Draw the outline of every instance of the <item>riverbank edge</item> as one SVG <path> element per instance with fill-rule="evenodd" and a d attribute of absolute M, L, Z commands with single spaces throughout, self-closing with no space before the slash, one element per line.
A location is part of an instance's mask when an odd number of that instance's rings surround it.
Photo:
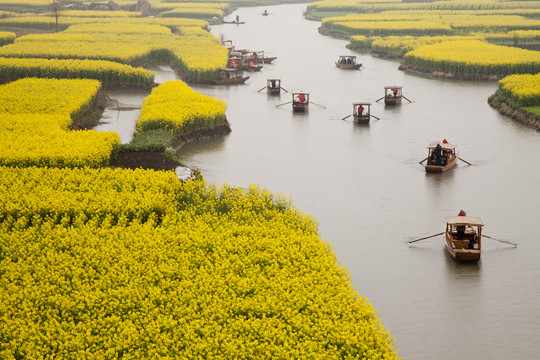
<path fill-rule="evenodd" d="M 109 167 L 134 169 L 138 168 L 158 170 L 173 170 L 180 166 L 184 166 L 171 152 L 166 149 L 158 151 L 144 150 L 124 151 L 120 150 L 113 153 L 109 162 Z M 172 150 L 172 153 L 176 154 L 182 146 L 190 142 L 200 140 L 209 139 L 229 134 L 232 130 L 227 118 L 225 117 L 223 123 L 210 127 L 197 129 L 175 135 L 169 145 Z M 70 130 L 91 130 L 98 124 L 107 105 L 109 100 L 108 96 L 100 90 L 86 110 L 72 122 Z"/>
<path fill-rule="evenodd" d="M 414 65 L 406 64 L 402 63 L 398 68 L 399 70 L 406 71 L 425 76 L 428 76 L 433 78 L 446 79 L 464 80 L 471 81 L 497 81 L 503 78 L 508 75 L 498 75 L 476 74 L 459 74 L 439 71 L 435 71 L 430 69 Z"/>
<path fill-rule="evenodd" d="M 540 132 L 540 116 L 539 116 L 517 108 L 515 108 L 510 105 L 501 98 L 495 94 L 492 94 L 488 99 L 488 104 L 493 108 L 497 110 L 502 114 L 511 118 L 518 122 L 536 130 Z"/>
<path fill-rule="evenodd" d="M 182 146 L 190 142 L 200 140 L 209 139 L 225 135 L 231 132 L 231 127 L 226 117 L 223 123 L 211 127 L 192 130 L 181 134 L 175 135 L 170 144 L 171 152 L 167 149 L 163 151 L 135 150 L 120 151 L 118 155 L 110 161 L 109 167 L 120 168 L 135 169 L 139 168 L 157 170 L 174 170 L 180 166 L 185 166 L 175 157 Z"/>

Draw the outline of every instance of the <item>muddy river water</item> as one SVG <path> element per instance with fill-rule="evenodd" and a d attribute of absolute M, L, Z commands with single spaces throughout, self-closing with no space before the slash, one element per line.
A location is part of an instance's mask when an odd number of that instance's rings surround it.
<path fill-rule="evenodd" d="M 211 27 L 212 34 L 232 41 L 239 48 L 262 50 L 278 59 L 252 75 L 246 84 L 233 86 L 193 86 L 194 90 L 226 101 L 232 132 L 224 137 L 188 144 L 177 153 L 183 164 L 200 170 L 206 179 L 217 184 L 227 183 L 244 187 L 254 183 L 291 198 L 297 207 L 317 218 L 321 237 L 332 245 L 342 265 L 348 268 L 352 285 L 374 305 L 404 359 L 538 359 L 537 341 L 540 337 L 540 237 L 537 232 L 540 224 L 540 133 L 517 124 L 490 108 L 486 100 L 496 89 L 497 83 L 434 80 L 398 71 L 398 61 L 380 59 L 345 49 L 347 41 L 323 36 L 316 32 L 321 23 L 305 20 L 302 14 L 306 4 L 242 8 L 230 16 L 231 21 L 237 14 L 244 25 L 225 24 Z M 408 241 L 444 231 L 444 216 L 456 215 L 461 208 L 469 215 L 483 217 L 486 235 L 519 243 L 516 248 L 488 239 L 484 239 L 482 261 L 473 265 L 459 264 L 445 253 L 442 236 L 408 245 Z M 458 145 L 460 156 L 474 165 L 459 162 L 457 167 L 445 174 L 427 174 L 418 162 L 427 156 L 427 143 L 445 138 Z M 274 98 L 259 91 L 270 77 L 281 78 L 284 89 L 310 91 L 312 103 L 306 114 L 293 113 L 289 104 L 275 107 L 292 99 L 288 92 Z M 367 125 L 357 125 L 344 117 L 352 112 L 352 101 L 372 101 L 372 114 L 380 118 Z M 404 95 L 413 101 L 391 109 L 374 101 L 384 95 L 383 86 L 402 85 Z M 355 54 L 364 65 L 361 70 L 346 71 L 334 67 L 338 55 Z M 136 103 L 146 94 L 118 93 L 108 94 L 122 104 Z M 159 69 L 158 82 L 177 77 L 166 66 Z M 109 124 L 124 120 L 110 109 L 106 120 Z M 130 131 L 125 129 L 124 142 L 129 142 Z M 131 116 L 136 119 L 138 110 L 131 110 Z M 271 15 L 260 16 L 266 8 Z"/>

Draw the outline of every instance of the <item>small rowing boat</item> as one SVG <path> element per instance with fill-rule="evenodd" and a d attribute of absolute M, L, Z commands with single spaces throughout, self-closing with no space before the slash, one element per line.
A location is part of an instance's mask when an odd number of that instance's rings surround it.
<path fill-rule="evenodd" d="M 299 91 L 301 92 L 292 92 L 292 103 L 293 111 L 296 112 L 304 112 L 308 110 L 309 104 L 309 93 Z"/>
<path fill-rule="evenodd" d="M 456 145 L 450 144 L 446 142 L 441 143 L 437 141 L 432 143 L 427 146 L 428 152 L 427 162 L 425 166 L 425 171 L 429 173 L 441 173 L 446 171 L 450 169 L 455 165 L 457 160 Z"/>
<path fill-rule="evenodd" d="M 446 230 L 444 234 L 445 238 L 446 248 L 450 255 L 458 261 L 465 262 L 477 262 L 481 256 L 481 250 L 482 228 L 484 224 L 481 218 L 477 217 L 461 216 L 448 216 L 446 219 Z"/>
<path fill-rule="evenodd" d="M 359 69 L 362 65 L 361 63 L 357 63 L 357 61 L 356 56 L 346 55 L 342 55 L 342 57 L 341 55 L 336 63 L 335 63 L 338 68 L 345 69 Z"/>
<path fill-rule="evenodd" d="M 243 71 L 236 69 L 230 69 L 220 69 L 218 76 L 211 81 L 217 85 L 222 85 L 237 84 L 244 83 L 250 76 L 243 76 Z"/>
<path fill-rule="evenodd" d="M 361 124 L 369 124 L 371 116 L 370 111 L 370 109 L 371 103 L 363 102 L 359 102 L 357 103 L 353 103 L 353 118 L 356 123 Z"/>
<path fill-rule="evenodd" d="M 385 93 L 385 105 L 389 106 L 393 106 L 400 105 L 402 101 L 402 87 L 400 86 L 386 86 L 384 87 Z"/>

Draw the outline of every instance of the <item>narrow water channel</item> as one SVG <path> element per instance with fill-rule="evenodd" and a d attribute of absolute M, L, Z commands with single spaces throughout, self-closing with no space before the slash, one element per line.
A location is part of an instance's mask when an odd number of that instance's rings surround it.
<path fill-rule="evenodd" d="M 540 338 L 540 240 L 535 230 L 540 212 L 540 162 L 533 156 L 540 153 L 540 133 L 517 124 L 489 107 L 486 100 L 496 89 L 497 83 L 431 80 L 397 70 L 399 63 L 349 51 L 345 46 L 347 41 L 323 36 L 316 32 L 321 23 L 304 20 L 303 14 L 306 4 L 240 8 L 231 17 L 239 16 L 244 25 L 226 24 L 212 27 L 211 32 L 218 37 L 232 40 L 237 47 L 264 51 L 278 59 L 253 75 L 244 86 L 193 86 L 194 90 L 225 101 L 233 133 L 224 137 L 188 144 L 178 154 L 183 163 L 199 170 L 211 182 L 246 186 L 256 184 L 292 198 L 297 207 L 318 218 L 321 237 L 332 245 L 341 263 L 350 272 L 352 285 L 374 305 L 405 359 L 535 359 L 537 355 L 535 340 Z M 473 265 L 458 264 L 445 253 L 442 236 L 407 246 L 407 241 L 444 231 L 444 216 L 456 215 L 461 208 L 485 221 L 484 233 L 493 237 L 518 242 L 517 249 L 485 238 L 481 262 Z M 426 157 L 428 142 L 444 139 L 458 145 L 460 156 L 475 165 L 460 164 L 445 174 L 427 174 L 418 162 Z M 284 89 L 310 91 L 313 103 L 306 114 L 294 114 L 289 105 L 275 106 L 292 100 L 287 92 L 275 97 L 259 91 L 270 77 L 281 78 Z M 381 118 L 366 125 L 357 125 L 344 117 L 352 112 L 352 102 L 371 101 L 373 114 Z M 373 101 L 384 95 L 383 86 L 402 85 L 405 96 L 413 101 L 392 109 Z M 364 65 L 360 71 L 338 70 L 334 64 L 339 55 L 355 54 Z M 271 15 L 260 16 L 266 8 Z"/>

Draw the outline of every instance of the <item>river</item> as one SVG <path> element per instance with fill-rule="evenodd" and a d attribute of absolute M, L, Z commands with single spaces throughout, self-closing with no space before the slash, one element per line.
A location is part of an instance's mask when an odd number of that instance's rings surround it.
<path fill-rule="evenodd" d="M 232 131 L 228 136 L 187 144 L 177 154 L 184 164 L 200 170 L 207 181 L 245 187 L 254 183 L 291 198 L 297 207 L 317 218 L 321 237 L 332 245 L 342 265 L 348 268 L 352 285 L 374 305 L 404 359 L 537 359 L 535 339 L 540 339 L 540 241 L 533 229 L 540 213 L 540 161 L 534 157 L 540 153 L 540 133 L 520 125 L 501 115 L 487 104 L 487 99 L 496 89 L 497 83 L 434 80 L 399 71 L 397 61 L 381 59 L 346 49 L 347 41 L 320 35 L 317 30 L 321 23 L 305 20 L 302 14 L 307 4 L 241 8 L 228 17 L 231 21 L 237 14 L 245 24 L 212 26 L 212 34 L 232 41 L 237 47 L 264 51 L 278 59 L 252 75 L 246 84 L 233 86 L 193 86 L 194 90 L 225 101 Z M 469 215 L 482 217 L 486 235 L 519 243 L 516 248 L 484 238 L 482 260 L 474 265 L 458 264 L 445 252 L 442 236 L 408 245 L 408 241 L 444 231 L 444 216 L 455 215 L 462 209 Z M 458 146 L 460 156 L 474 165 L 459 162 L 457 167 L 444 174 L 427 174 L 418 162 L 427 156 L 427 143 L 445 138 Z M 292 100 L 287 92 L 275 98 L 259 91 L 270 77 L 281 78 L 284 89 L 309 91 L 313 102 L 306 114 L 293 114 L 290 105 L 275 106 Z M 384 95 L 383 86 L 403 85 L 403 94 L 412 101 L 394 109 L 373 101 Z M 352 102 L 372 101 L 371 113 L 380 118 L 367 125 L 359 125 L 344 117 L 352 112 Z M 364 65 L 361 70 L 340 70 L 333 65 L 339 55 L 355 54 Z M 266 8 L 270 16 L 260 16 Z"/>

